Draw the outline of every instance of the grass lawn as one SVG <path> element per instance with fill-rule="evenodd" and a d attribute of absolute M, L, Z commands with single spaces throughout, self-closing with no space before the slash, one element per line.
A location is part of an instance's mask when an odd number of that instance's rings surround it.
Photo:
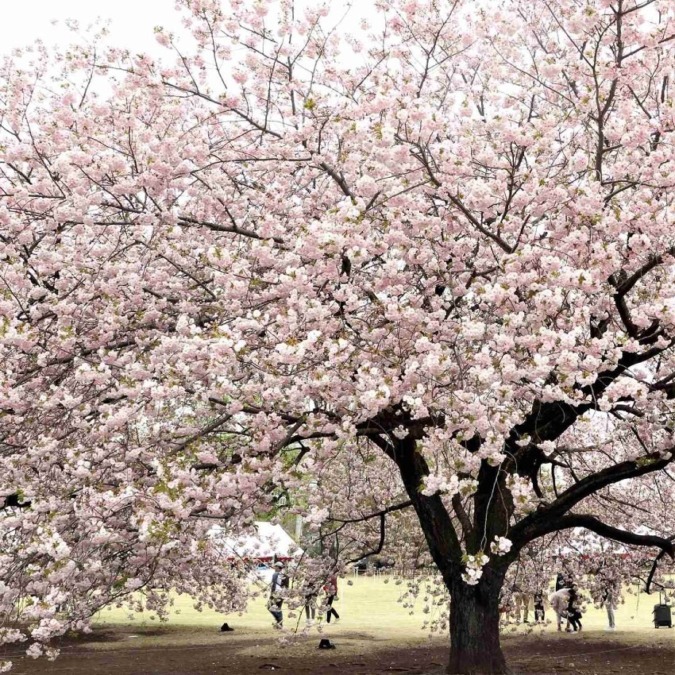
<path fill-rule="evenodd" d="M 330 631 L 338 633 L 345 630 L 371 633 L 375 636 L 388 637 L 404 636 L 408 639 L 425 640 L 429 633 L 421 628 L 425 617 L 422 611 L 422 601 L 418 600 L 415 612 L 410 612 L 397 601 L 406 586 L 398 584 L 393 576 L 354 577 L 350 576 L 340 580 L 340 600 L 334 604 L 342 620 L 337 626 L 331 624 Z M 193 608 L 191 599 L 187 596 L 176 596 L 168 625 L 215 627 L 226 621 L 241 631 L 271 631 L 272 617 L 266 609 L 264 596 L 254 600 L 243 615 L 222 615 L 209 610 L 198 612 Z M 646 595 L 642 593 L 638 595 L 626 594 L 625 604 L 620 605 L 616 613 L 617 631 L 625 632 L 655 631 L 651 622 L 653 605 L 658 601 L 658 594 Z M 148 626 L 157 625 L 158 621 L 147 614 L 130 615 L 127 611 L 115 608 L 102 610 L 96 620 L 99 625 L 115 625 Z M 603 630 L 606 625 L 606 615 L 604 609 L 597 610 L 590 604 L 583 618 L 584 630 L 593 631 Z M 304 617 L 289 618 L 286 611 L 285 622 L 286 628 L 304 627 Z M 546 618 L 552 622 L 544 630 L 555 631 L 554 613 L 548 608 Z M 506 628 L 504 632 L 523 632 L 528 629 L 524 626 Z"/>

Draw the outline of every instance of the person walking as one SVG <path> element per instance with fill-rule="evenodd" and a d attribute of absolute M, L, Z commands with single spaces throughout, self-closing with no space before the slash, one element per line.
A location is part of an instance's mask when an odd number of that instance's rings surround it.
<path fill-rule="evenodd" d="M 282 609 L 284 596 L 288 585 L 288 577 L 284 572 L 284 565 L 280 561 L 274 564 L 275 571 L 272 577 L 270 588 L 270 595 L 268 603 L 268 609 L 275 619 L 274 628 L 279 629 L 283 628 L 283 611 Z"/>
<path fill-rule="evenodd" d="M 331 616 L 334 616 L 337 623 L 340 619 L 340 617 L 336 610 L 332 606 L 334 601 L 338 599 L 338 592 L 337 575 L 334 571 L 328 578 L 325 585 L 323 586 L 323 590 L 326 595 L 325 607 L 327 608 L 327 614 L 326 619 L 327 623 L 331 623 Z"/>

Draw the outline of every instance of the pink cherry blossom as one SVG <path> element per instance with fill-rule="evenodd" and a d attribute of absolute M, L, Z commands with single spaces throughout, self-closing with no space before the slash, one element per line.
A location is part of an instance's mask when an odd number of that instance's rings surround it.
<path fill-rule="evenodd" d="M 198 605 L 240 611 L 255 591 L 244 582 L 251 563 L 226 554 L 210 532 L 216 522 L 232 537 L 250 532 L 256 518 L 304 517 L 307 549 L 321 552 L 315 560 L 298 560 L 289 604 L 302 601 L 302 583 L 366 556 L 389 554 L 399 567 L 436 565 L 429 597 L 449 608 L 425 625 L 452 633 L 451 672 L 507 672 L 499 641 L 499 601 L 527 569 L 540 589 L 560 562 L 596 580 L 591 591 L 636 575 L 649 587 L 667 581 L 673 554 L 673 431 L 675 308 L 673 215 L 672 2 L 643 2 L 387 0 L 352 37 L 333 27 L 329 4 L 296 12 L 290 2 L 178 0 L 193 40 L 157 33 L 165 58 L 128 54 L 100 41 L 51 54 L 43 47 L 3 60 L 0 81 L 0 359 L 0 613 L 13 628 L 0 631 L 2 643 L 26 641 L 30 655 L 53 657 L 46 644 L 71 629 L 86 630 L 98 609 L 111 603 L 166 615 L 171 591 L 191 593 Z M 474 633 L 458 630 L 460 617 L 469 616 Z M 424 589 L 413 581 L 404 604 Z M 573 544 L 585 554 L 561 554 Z"/>

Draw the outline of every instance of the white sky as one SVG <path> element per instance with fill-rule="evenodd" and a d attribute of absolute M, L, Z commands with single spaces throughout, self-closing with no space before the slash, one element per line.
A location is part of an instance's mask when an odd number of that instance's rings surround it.
<path fill-rule="evenodd" d="M 153 30 L 158 24 L 175 31 L 179 24 L 178 15 L 174 8 L 174 0 L 0 0 L 0 53 L 5 54 L 13 48 L 24 46 L 39 38 L 49 46 L 73 42 L 73 36 L 63 23 L 68 19 L 75 19 L 79 21 L 81 28 L 85 28 L 99 18 L 111 21 L 110 27 L 111 43 L 135 51 L 151 51 L 155 44 Z M 51 25 L 55 19 L 57 25 Z"/>
<path fill-rule="evenodd" d="M 161 26 L 179 36 L 185 32 L 181 24 L 181 13 L 175 9 L 175 0 L 0 0 L 0 55 L 6 54 L 14 48 L 26 46 L 40 38 L 49 47 L 81 41 L 66 27 L 65 22 L 71 19 L 77 20 L 82 31 L 98 20 L 108 21 L 109 36 L 105 43 L 119 47 L 126 48 L 133 52 L 149 52 L 155 55 L 167 53 L 156 43 L 154 32 L 155 26 Z M 348 8 L 352 6 L 341 26 L 342 30 L 355 30 L 361 17 L 373 17 L 373 0 L 331 0 L 332 21 L 343 19 Z M 297 6 L 314 4 L 313 0 L 298 0 Z"/>

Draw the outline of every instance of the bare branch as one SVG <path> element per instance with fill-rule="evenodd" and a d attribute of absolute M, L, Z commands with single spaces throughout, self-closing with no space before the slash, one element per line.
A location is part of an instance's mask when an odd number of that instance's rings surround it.
<path fill-rule="evenodd" d="M 329 521 L 342 523 L 345 524 L 359 523 L 397 511 L 405 509 L 412 506 L 412 501 L 408 500 L 407 501 L 394 505 L 373 513 L 361 517 L 349 519 L 345 519 L 333 517 L 328 518 Z"/>

